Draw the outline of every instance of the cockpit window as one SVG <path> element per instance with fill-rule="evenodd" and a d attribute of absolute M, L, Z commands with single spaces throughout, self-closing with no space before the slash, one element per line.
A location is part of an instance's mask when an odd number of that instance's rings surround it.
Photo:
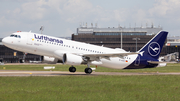
<path fill-rule="evenodd" d="M 22 38 L 21 37 L 20 35 L 12 35 L 14 34 L 10 35 L 10 37 Z"/>
<path fill-rule="evenodd" d="M 11 36 L 10 34 L 10 37 L 14 37 L 13 33 Z"/>

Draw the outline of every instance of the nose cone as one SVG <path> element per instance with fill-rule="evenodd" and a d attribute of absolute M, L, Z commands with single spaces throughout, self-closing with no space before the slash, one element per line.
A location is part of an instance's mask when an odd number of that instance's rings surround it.
<path fill-rule="evenodd" d="M 9 43 L 8 38 L 6 38 L 6 37 L 2 39 L 2 43 L 5 45 Z"/>
<path fill-rule="evenodd" d="M 3 38 L 2 41 L 3 45 L 5 42 L 5 38 Z"/>

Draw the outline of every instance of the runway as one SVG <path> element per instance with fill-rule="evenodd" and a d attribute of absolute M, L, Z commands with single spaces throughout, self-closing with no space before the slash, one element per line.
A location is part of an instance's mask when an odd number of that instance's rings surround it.
<path fill-rule="evenodd" d="M 71 73 L 68 71 L 19 71 L 5 70 L 1 70 L 0 72 L 0 76 L 63 76 L 67 75 L 82 76 L 88 76 L 86 75 L 91 76 L 106 75 L 180 75 L 180 73 L 160 73 L 156 72 L 150 73 L 129 73 L 113 72 L 92 72 L 92 74 L 86 74 L 83 72 L 79 72 Z"/>

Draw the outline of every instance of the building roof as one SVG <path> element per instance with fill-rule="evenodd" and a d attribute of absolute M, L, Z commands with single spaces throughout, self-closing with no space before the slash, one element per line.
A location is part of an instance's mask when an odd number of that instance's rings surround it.
<path fill-rule="evenodd" d="M 102 32 L 100 33 L 105 32 L 111 33 L 120 32 L 118 33 L 123 32 L 140 32 L 138 33 L 145 32 L 146 34 L 147 35 L 153 35 L 157 33 L 161 30 L 163 29 L 160 27 L 140 27 L 128 28 L 122 27 L 114 28 L 116 27 L 109 28 L 111 27 L 105 28 L 90 27 L 80 27 L 78 28 L 77 29 L 77 34 L 90 34 L 97 33 Z"/>

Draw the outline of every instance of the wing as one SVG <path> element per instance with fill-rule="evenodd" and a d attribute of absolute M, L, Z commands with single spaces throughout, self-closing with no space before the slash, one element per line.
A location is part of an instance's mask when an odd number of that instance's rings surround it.
<path fill-rule="evenodd" d="M 131 52 L 133 53 L 115 53 L 101 54 L 83 54 L 83 56 L 90 57 L 94 56 L 95 57 L 123 57 L 129 55 L 138 54 L 140 53 Z"/>
<path fill-rule="evenodd" d="M 132 52 L 127 53 L 129 52 L 125 53 L 114 53 L 100 54 L 78 54 L 86 58 L 87 59 L 92 60 L 99 61 L 100 58 L 105 58 L 109 60 L 110 57 L 116 57 L 123 58 L 124 56 L 131 55 L 138 54 L 140 53 Z"/>

